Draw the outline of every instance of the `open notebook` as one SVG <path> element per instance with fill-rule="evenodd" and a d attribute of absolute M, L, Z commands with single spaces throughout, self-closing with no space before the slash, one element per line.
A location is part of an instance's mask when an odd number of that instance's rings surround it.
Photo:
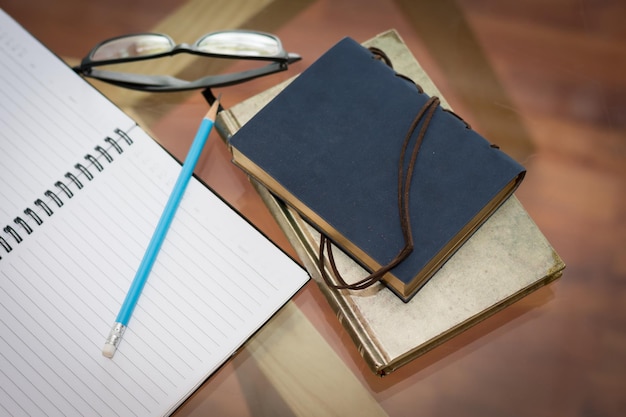
<path fill-rule="evenodd" d="M 0 10 L 0 291 L 0 415 L 148 416 L 169 414 L 271 317 L 308 279 L 307 273 L 194 177 L 190 183 L 119 349 L 112 360 L 101 356 L 102 347 L 179 172 L 181 165 L 153 140 L 139 126 Z"/>

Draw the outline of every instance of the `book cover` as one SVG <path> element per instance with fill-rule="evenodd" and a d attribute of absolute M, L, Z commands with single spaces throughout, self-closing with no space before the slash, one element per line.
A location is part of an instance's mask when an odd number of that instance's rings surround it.
<path fill-rule="evenodd" d="M 408 301 L 496 208 L 511 195 L 524 176 L 524 168 L 471 129 L 458 117 L 435 103 L 413 83 L 402 77 L 368 50 L 350 38 L 344 38 L 315 62 L 229 139 L 234 162 L 294 208 L 322 233 L 354 258 L 365 269 L 363 277 L 388 265 L 395 265 L 381 278 L 402 300 Z M 397 259 L 408 243 L 407 228 L 412 235 L 414 249 L 402 261 Z"/>
<path fill-rule="evenodd" d="M 318 264 L 317 249 L 319 234 L 301 215 L 277 198 L 255 179 L 250 179 L 294 247 L 310 275 L 315 279 L 331 307 L 372 371 L 380 375 L 388 374 L 525 296 L 560 277 L 565 265 L 514 195 L 505 202 L 422 289 L 410 302 L 404 304 L 380 283 L 365 291 L 334 290 L 322 280 Z M 392 60 L 394 68 L 415 80 L 430 94 L 439 96 L 444 107 L 448 104 L 408 49 L 396 31 L 390 29 L 363 44 L 383 49 Z M 227 139 L 244 125 L 291 81 L 291 79 L 219 113 L 216 126 L 223 138 Z M 349 257 L 336 250 L 336 260 L 342 273 L 347 280 L 362 276 L 363 269 Z"/>

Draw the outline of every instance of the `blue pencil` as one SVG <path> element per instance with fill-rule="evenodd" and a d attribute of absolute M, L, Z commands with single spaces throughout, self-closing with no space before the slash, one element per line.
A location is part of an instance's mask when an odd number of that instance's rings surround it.
<path fill-rule="evenodd" d="M 115 322 L 107 338 L 102 352 L 105 357 L 112 358 L 122 337 L 158 254 L 196 165 L 202 150 L 207 140 L 214 123 L 219 105 L 219 98 L 213 104 L 203 119 L 183 164 L 179 175 L 146 251 L 119 312 Z"/>

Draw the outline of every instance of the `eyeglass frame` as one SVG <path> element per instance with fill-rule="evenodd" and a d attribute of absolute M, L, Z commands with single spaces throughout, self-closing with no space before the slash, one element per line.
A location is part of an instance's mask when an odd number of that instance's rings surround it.
<path fill-rule="evenodd" d="M 286 52 L 279 38 L 272 34 L 259 31 L 239 29 L 209 32 L 201 37 L 192 44 L 183 43 L 177 44 L 169 35 L 155 32 L 148 32 L 129 34 L 112 37 L 98 43 L 82 60 L 80 64 L 72 68 L 76 73 L 122 87 L 136 90 L 152 92 L 172 92 L 203 88 L 220 87 L 232 85 L 277 72 L 286 70 L 288 65 L 301 59 L 299 54 Z M 267 65 L 254 69 L 233 73 L 207 76 L 193 81 L 182 80 L 168 75 L 149 75 L 96 69 L 97 66 L 112 65 L 154 59 L 176 55 L 182 53 L 216 58 L 264 61 L 272 61 Z M 252 33 L 270 37 L 276 42 L 280 52 L 274 55 L 249 55 L 225 54 L 197 50 L 197 45 L 203 40 L 210 36 L 228 32 L 237 33 Z M 125 57 L 101 60 L 91 60 L 97 50 L 107 43 L 121 39 L 146 35 L 154 35 L 166 38 L 172 46 L 168 51 L 146 55 Z"/>

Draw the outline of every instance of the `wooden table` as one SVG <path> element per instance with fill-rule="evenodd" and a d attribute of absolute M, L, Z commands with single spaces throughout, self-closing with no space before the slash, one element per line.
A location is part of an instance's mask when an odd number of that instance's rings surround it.
<path fill-rule="evenodd" d="M 253 28 L 279 34 L 286 49 L 304 56 L 286 72 L 214 91 L 223 93 L 223 106 L 229 107 L 301 71 L 344 35 L 362 41 L 395 27 L 452 106 L 471 125 L 527 166 L 528 175 L 516 195 L 568 265 L 563 277 L 386 377 L 372 375 L 312 281 L 234 357 L 213 376 L 177 411 L 176 416 L 220 415 L 323 416 L 415 416 L 619 416 L 626 408 L 626 196 L 626 100 L 625 7 L 617 0 L 584 4 L 576 0 L 545 1 L 448 0 L 435 2 L 400 0 L 287 0 L 155 1 L 145 2 L 78 0 L 0 0 L 0 5 L 57 54 L 75 63 L 98 41 L 123 33 L 150 31 L 166 32 L 179 42 L 192 42 L 207 31 L 231 28 Z M 207 105 L 198 93 L 147 94 L 128 91 L 95 82 L 96 86 L 148 129 L 161 144 L 182 160 Z M 230 163 L 227 150 L 215 131 L 195 173 L 290 254 L 295 254 L 243 174 Z M 237 70 L 241 64 L 181 57 L 158 63 L 157 71 L 187 77 Z"/>

